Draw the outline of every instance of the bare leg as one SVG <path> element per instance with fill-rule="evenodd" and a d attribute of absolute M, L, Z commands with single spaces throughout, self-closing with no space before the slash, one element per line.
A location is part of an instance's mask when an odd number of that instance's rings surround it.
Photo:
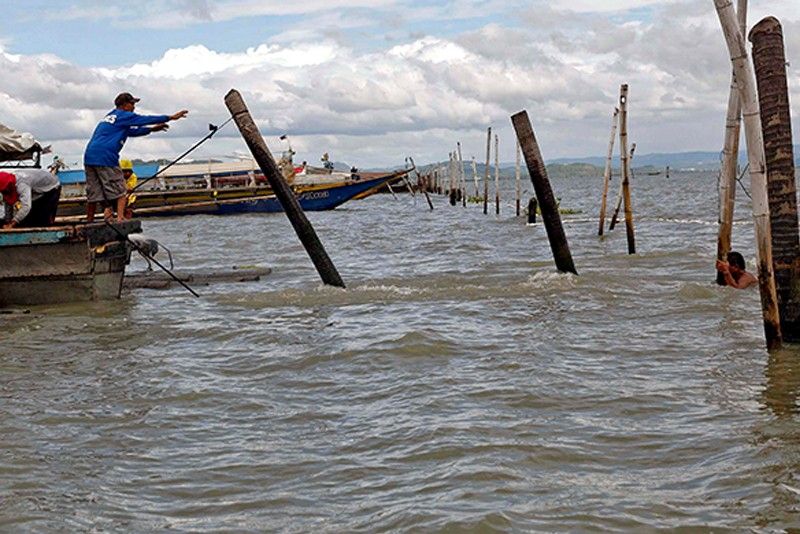
<path fill-rule="evenodd" d="M 117 199 L 117 222 L 123 222 L 125 219 L 125 213 L 127 202 L 127 197 L 124 195 Z"/>
<path fill-rule="evenodd" d="M 91 202 L 87 201 L 87 222 L 92 223 L 94 220 L 97 205 L 95 202 Z"/>

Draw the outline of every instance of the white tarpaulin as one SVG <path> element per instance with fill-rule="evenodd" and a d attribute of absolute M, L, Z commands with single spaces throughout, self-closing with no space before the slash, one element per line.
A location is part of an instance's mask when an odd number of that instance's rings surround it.
<path fill-rule="evenodd" d="M 39 167 L 39 156 L 50 152 L 50 146 L 43 148 L 30 133 L 21 133 L 0 123 L 0 162 L 7 161 L 14 161 L 33 160 L 35 166 Z"/>
<path fill-rule="evenodd" d="M 31 148 L 36 144 L 36 141 L 31 134 L 18 132 L 0 123 L 0 151 L 5 152 L 25 152 Z"/>

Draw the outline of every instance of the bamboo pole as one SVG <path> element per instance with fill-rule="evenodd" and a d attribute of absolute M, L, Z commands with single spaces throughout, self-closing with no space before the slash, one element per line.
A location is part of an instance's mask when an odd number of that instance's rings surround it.
<path fill-rule="evenodd" d="M 395 201 L 399 200 L 396 194 L 390 183 L 387 182 L 386 185 L 388 190 L 392 196 Z"/>
<path fill-rule="evenodd" d="M 428 192 L 427 178 L 424 185 L 421 189 L 424 194 L 430 209 L 433 210 L 434 208 Z M 418 180 L 418 184 L 420 183 L 421 177 L 419 172 L 412 157 L 409 156 L 409 160 L 416 175 Z"/>
<path fill-rule="evenodd" d="M 477 171 L 477 166 L 475 156 L 472 157 L 472 162 L 473 178 L 475 190 L 475 199 L 478 199 L 480 194 L 479 187 L 479 181 Z"/>
<path fill-rule="evenodd" d="M 483 209 L 484 215 L 488 214 L 488 194 L 489 172 L 490 159 L 491 145 L 491 127 L 489 127 L 487 131 L 487 140 L 486 161 L 484 181 Z"/>
<path fill-rule="evenodd" d="M 748 55 L 743 35 L 739 30 L 735 11 L 731 0 L 714 0 L 715 6 L 734 68 L 742 105 L 751 181 L 751 190 L 758 265 L 758 276 L 766 341 L 768 349 L 778 349 L 782 341 L 775 280 L 772 264 L 771 235 L 767 189 L 766 169 L 762 129 L 753 71 L 748 59 Z"/>
<path fill-rule="evenodd" d="M 798 209 L 789 97 L 783 31 L 780 23 L 775 17 L 767 17 L 754 26 L 748 38 L 753 43 L 752 52 L 758 90 L 767 172 L 773 264 L 782 334 L 785 341 L 800 342 L 800 236 L 798 232 Z"/>
<path fill-rule="evenodd" d="M 623 183 L 620 178 L 620 184 L 618 190 L 618 194 L 614 210 L 609 227 L 609 231 L 612 231 L 615 227 L 618 221 L 618 217 L 622 206 L 623 200 Z M 630 152 L 629 161 L 631 165 L 633 160 L 636 148 L 636 143 L 633 143 Z"/>
<path fill-rule="evenodd" d="M 294 229 L 316 268 L 324 284 L 345 288 L 344 283 L 313 228 L 311 224 L 306 217 L 296 197 L 281 173 L 260 132 L 239 92 L 232 88 L 225 97 L 225 103 L 253 156 L 282 206 Z"/>
<path fill-rule="evenodd" d="M 717 260 L 727 261 L 727 255 L 731 248 L 732 231 L 735 200 L 739 146 L 741 134 L 741 103 L 735 73 L 732 69 L 726 121 L 722 163 L 719 182 L 719 223 L 717 247 Z M 747 0 L 738 0 L 737 17 L 740 31 L 744 36 L 746 32 L 747 6 Z M 724 274 L 717 270 L 716 275 L 717 284 L 722 286 L 726 285 Z M 667 178 L 670 173 L 667 168 Z"/>
<path fill-rule="evenodd" d="M 495 183 L 494 181 L 495 199 L 496 215 L 500 215 L 500 189 L 499 178 L 500 174 L 499 153 L 499 137 L 496 133 L 495 138 Z"/>
<path fill-rule="evenodd" d="M 607 154 L 606 164 L 604 172 L 604 182 L 601 203 L 598 235 L 602 237 L 604 229 L 607 200 L 608 192 L 612 169 L 612 159 L 618 121 L 619 109 L 615 107 L 612 119 L 612 124 L 610 137 Z"/>
<path fill-rule="evenodd" d="M 628 145 L 627 124 L 627 113 L 628 85 L 624 83 L 621 87 L 620 98 L 620 140 L 622 183 L 625 213 L 626 229 L 626 234 L 629 254 L 635 254 L 636 252 L 630 186 L 631 164 L 627 149 Z"/>
<path fill-rule="evenodd" d="M 410 173 L 410 169 L 405 173 L 401 176 L 403 182 L 409 192 L 410 193 L 411 193 L 413 198 L 417 197 L 416 196 L 416 193 L 413 186 L 410 181 L 407 177 L 409 171 Z M 407 160 L 406 163 L 406 167 L 407 169 L 408 162 Z"/>
<path fill-rule="evenodd" d="M 557 203 L 555 198 L 547 175 L 547 171 L 526 110 L 522 111 L 511 117 L 526 163 L 537 198 L 539 202 L 543 220 L 557 268 L 562 272 L 570 272 L 577 274 L 562 225 Z"/>
<path fill-rule="evenodd" d="M 516 192 L 515 190 L 516 198 L 516 217 L 519 217 L 521 213 L 521 167 L 520 160 L 521 158 L 519 141 L 517 139 L 515 146 L 515 176 Z"/>
<path fill-rule="evenodd" d="M 464 168 L 462 154 L 461 145 L 460 140 L 457 144 L 458 165 L 460 178 L 460 198 L 462 202 L 462 207 L 466 207 L 466 181 Z"/>

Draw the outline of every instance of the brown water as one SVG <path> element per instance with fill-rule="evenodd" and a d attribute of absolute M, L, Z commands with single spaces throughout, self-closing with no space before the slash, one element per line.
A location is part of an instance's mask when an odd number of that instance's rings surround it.
<path fill-rule="evenodd" d="M 452 208 L 439 196 L 432 214 L 422 200 L 378 196 L 310 217 L 348 286 L 347 291 L 323 288 L 283 215 L 184 218 L 144 222 L 146 231 L 172 248 L 180 268 L 267 264 L 275 273 L 261 282 L 197 288 L 203 298 L 193 299 L 179 289 L 162 292 L 140 289 L 115 302 L 34 308 L 30 315 L 0 318 L 0 531 L 267 531 L 300 532 L 687 530 L 768 531 L 800 527 L 800 433 L 797 398 L 800 387 L 799 350 L 787 349 L 769 356 L 764 349 L 757 291 L 738 291 L 713 286 L 717 196 L 714 174 L 673 174 L 673 178 L 641 177 L 633 183 L 639 255 L 627 256 L 623 225 L 602 241 L 595 236 L 600 179 L 555 180 L 554 186 L 563 206 L 584 211 L 564 220 L 580 277 L 555 274 L 543 227 L 526 227 L 506 202 L 502 217 L 484 216 L 480 207 Z M 748 203 L 738 207 L 733 243 L 752 261 L 753 242 Z"/>

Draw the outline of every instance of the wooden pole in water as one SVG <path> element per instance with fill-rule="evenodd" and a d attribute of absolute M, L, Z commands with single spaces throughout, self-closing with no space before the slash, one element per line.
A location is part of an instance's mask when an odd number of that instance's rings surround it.
<path fill-rule="evenodd" d="M 557 204 L 547 175 L 547 171 L 526 110 L 511 116 L 512 122 L 523 153 L 535 192 L 536 197 L 539 201 L 542 217 L 558 271 L 577 274 L 562 224 Z"/>
<path fill-rule="evenodd" d="M 456 156 L 454 152 L 450 154 L 450 162 L 449 173 L 450 177 L 449 182 L 449 199 L 451 206 L 455 206 L 457 202 L 457 183 L 458 181 L 456 163 Z"/>
<path fill-rule="evenodd" d="M 466 207 L 466 183 L 464 167 L 460 142 L 457 142 L 457 148 L 458 164 L 460 179 L 460 198 L 462 202 L 462 207 Z"/>
<path fill-rule="evenodd" d="M 521 154 L 519 142 L 517 139 L 515 146 L 515 173 L 516 195 L 516 217 L 519 217 L 521 213 Z"/>
<path fill-rule="evenodd" d="M 528 224 L 536 224 L 536 219 L 538 207 L 538 203 L 535 196 L 532 196 L 529 200 L 528 209 L 528 213 L 527 220 Z"/>
<path fill-rule="evenodd" d="M 483 209 L 484 215 L 488 214 L 488 199 L 489 167 L 490 163 L 491 141 L 491 127 L 489 127 L 487 131 L 487 142 L 486 159 L 486 163 L 484 181 Z"/>
<path fill-rule="evenodd" d="M 609 227 L 609 231 L 612 231 L 615 227 L 618 221 L 618 217 L 622 206 L 623 200 L 623 183 L 620 178 L 620 184 L 614 210 Z M 633 143 L 631 147 L 629 161 L 631 165 L 633 160 L 636 148 L 636 143 Z"/>
<path fill-rule="evenodd" d="M 297 198 L 279 170 L 260 132 L 239 92 L 232 88 L 224 98 L 225 103 L 239 129 L 242 136 L 280 203 L 317 270 L 323 282 L 328 285 L 344 288 L 344 283 L 313 228 L 304 213 Z"/>
<path fill-rule="evenodd" d="M 615 107 L 612 119 L 612 124 L 605 169 L 604 172 L 604 182 L 601 203 L 598 235 L 602 237 L 604 229 L 607 200 L 609 186 L 612 170 L 612 159 L 618 121 L 619 109 Z"/>
<path fill-rule="evenodd" d="M 758 90 L 767 172 L 773 264 L 783 340 L 794 342 L 800 341 L 800 236 L 798 232 L 798 209 L 790 107 L 783 33 L 780 22 L 775 17 L 767 17 L 754 26 L 748 38 L 753 44 L 752 51 Z"/>
<path fill-rule="evenodd" d="M 495 138 L 495 181 L 494 185 L 495 191 L 495 197 L 496 215 L 500 215 L 500 189 L 499 178 L 500 174 L 499 155 L 499 137 L 496 133 Z"/>
<path fill-rule="evenodd" d="M 739 146 L 741 134 L 741 102 L 735 74 L 732 69 L 726 121 L 722 164 L 720 173 L 719 190 L 719 226 L 717 248 L 717 260 L 727 261 L 727 255 L 731 248 L 731 243 L 736 187 Z M 742 35 L 746 34 L 747 0 L 738 0 L 737 15 L 739 25 Z M 717 284 L 722 286 L 726 285 L 724 274 L 717 270 L 716 275 Z M 667 169 L 667 178 L 669 173 Z"/>
<path fill-rule="evenodd" d="M 620 100 L 620 147 L 622 158 L 621 164 L 623 195 L 625 207 L 626 234 L 629 254 L 635 254 L 635 240 L 631 199 L 630 186 L 631 164 L 627 149 L 627 110 L 628 88 L 627 84 L 621 85 Z"/>
<path fill-rule="evenodd" d="M 734 69 L 741 100 L 743 113 L 751 180 L 751 190 L 758 265 L 758 275 L 766 342 L 768 349 L 775 349 L 781 346 L 782 341 L 775 280 L 772 264 L 771 235 L 767 189 L 766 168 L 762 129 L 753 71 L 748 59 L 748 55 L 743 35 L 739 30 L 735 11 L 731 0 L 713 0 L 718 15 Z"/>
<path fill-rule="evenodd" d="M 473 180 L 474 182 L 475 192 L 474 196 L 476 200 L 476 202 L 480 195 L 479 186 L 479 181 L 477 171 L 477 166 L 475 157 L 473 155 L 472 160 Z"/>

